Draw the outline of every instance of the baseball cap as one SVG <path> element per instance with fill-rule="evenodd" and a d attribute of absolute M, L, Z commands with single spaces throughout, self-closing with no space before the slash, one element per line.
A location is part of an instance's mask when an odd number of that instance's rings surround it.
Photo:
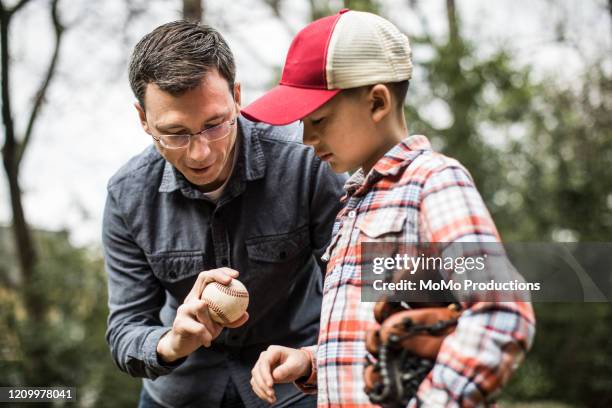
<path fill-rule="evenodd" d="M 284 125 L 301 119 L 316 110 L 344 89 L 352 88 L 380 83 L 397 82 L 411 79 L 412 72 L 411 48 L 407 37 L 398 30 L 392 23 L 375 14 L 344 9 L 337 14 L 316 20 L 300 31 L 293 40 L 287 55 L 279 85 L 271 90 L 242 110 L 242 115 L 251 120 L 277 125 Z"/>

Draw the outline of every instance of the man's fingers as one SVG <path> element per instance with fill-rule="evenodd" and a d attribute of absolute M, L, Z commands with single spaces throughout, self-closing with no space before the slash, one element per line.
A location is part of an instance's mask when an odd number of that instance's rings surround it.
<path fill-rule="evenodd" d="M 205 326 L 201 324 L 194 320 L 188 319 L 181 319 L 177 321 L 177 325 L 176 329 L 178 333 L 182 334 L 201 335 L 205 329 L 206 330 Z"/>
<path fill-rule="evenodd" d="M 214 321 L 210 316 L 208 306 L 205 301 L 199 301 L 200 306 L 196 310 L 196 317 L 199 322 L 206 326 L 207 330 L 210 332 L 214 339 L 219 335 L 223 328 L 223 326 Z"/>
<path fill-rule="evenodd" d="M 203 275 L 204 282 L 204 286 L 209 283 L 215 281 L 221 283 L 225 285 L 230 285 L 231 279 L 236 278 L 240 275 L 238 272 L 232 269 L 228 268 L 218 268 L 220 269 L 215 269 L 203 272 L 199 275 Z"/>
<path fill-rule="evenodd" d="M 227 285 L 232 281 L 230 280 L 239 276 L 238 271 L 228 268 L 220 268 L 201 272 L 198 276 L 191 290 L 185 299 L 185 302 L 191 301 L 195 299 L 200 299 L 202 292 L 207 284 L 215 281 Z"/>
<path fill-rule="evenodd" d="M 223 325 L 216 322 L 211 318 L 207 303 L 203 300 L 194 300 L 179 307 L 179 314 L 186 315 L 204 325 L 213 337 L 213 339 L 217 337 L 223 329 Z"/>
<path fill-rule="evenodd" d="M 197 307 L 194 308 L 194 315 L 200 323 L 204 324 L 211 329 L 213 323 L 209 313 L 208 305 L 207 305 L 206 301 L 200 300 L 197 303 Z"/>
<path fill-rule="evenodd" d="M 199 300 L 195 300 L 190 302 L 182 304 L 177 310 L 177 315 L 184 315 L 189 316 L 197 320 L 199 314 L 202 310 L 207 311 L 207 305 L 205 301 Z"/>
<path fill-rule="evenodd" d="M 180 321 L 183 326 L 190 329 L 187 333 L 197 335 L 204 346 L 209 347 L 211 343 L 220 333 L 223 327 L 210 319 L 207 307 L 206 302 L 198 300 L 180 306 L 177 314 L 181 317 Z M 198 328 L 198 331 L 192 331 Z"/>
<path fill-rule="evenodd" d="M 249 319 L 249 315 L 248 312 L 245 312 L 241 318 L 234 322 L 226 325 L 226 327 L 231 328 L 236 328 L 241 326 Z"/>
<path fill-rule="evenodd" d="M 229 268 L 220 268 L 219 270 L 223 271 L 227 274 L 233 278 L 238 278 L 239 274 L 240 273 L 236 270 Z"/>

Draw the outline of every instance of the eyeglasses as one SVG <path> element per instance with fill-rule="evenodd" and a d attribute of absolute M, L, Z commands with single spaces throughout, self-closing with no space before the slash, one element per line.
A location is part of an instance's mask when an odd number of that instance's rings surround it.
<path fill-rule="evenodd" d="M 220 140 L 229 135 L 231 129 L 236 123 L 236 118 L 233 118 L 218 125 L 205 129 L 198 133 L 194 134 L 166 134 L 156 137 L 152 135 L 153 139 L 161 144 L 164 148 L 171 149 L 180 149 L 188 146 L 192 137 L 203 136 L 209 142 Z"/>

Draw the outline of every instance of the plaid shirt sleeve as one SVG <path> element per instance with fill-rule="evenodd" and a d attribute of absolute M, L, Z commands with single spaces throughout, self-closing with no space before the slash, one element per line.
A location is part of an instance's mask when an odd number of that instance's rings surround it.
<path fill-rule="evenodd" d="M 433 407 L 471 407 L 484 406 L 499 391 L 519 365 L 526 351 L 530 348 L 535 332 L 535 320 L 531 304 L 526 302 L 478 302 L 462 305 L 465 310 L 454 333 L 446 338 L 441 348 L 433 370 L 419 388 L 416 398 L 408 406 Z M 434 171 L 425 180 L 422 194 L 419 225 L 420 239 L 425 242 L 499 242 L 499 235 L 486 207 L 469 174 L 462 166 L 457 163 Z"/>

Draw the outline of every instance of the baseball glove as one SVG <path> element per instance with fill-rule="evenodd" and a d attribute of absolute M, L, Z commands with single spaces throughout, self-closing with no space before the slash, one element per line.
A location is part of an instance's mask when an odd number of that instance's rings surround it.
<path fill-rule="evenodd" d="M 428 304 L 427 307 L 407 309 L 403 304 L 380 301 L 375 308 L 375 318 L 381 325 L 379 329 L 367 331 L 366 340 L 366 347 L 370 355 L 364 371 L 365 391 L 372 402 L 386 408 L 405 407 L 415 395 L 419 386 L 434 366 L 438 352 L 445 337 L 454 331 L 460 315 L 460 306 L 455 303 L 445 306 Z"/>

